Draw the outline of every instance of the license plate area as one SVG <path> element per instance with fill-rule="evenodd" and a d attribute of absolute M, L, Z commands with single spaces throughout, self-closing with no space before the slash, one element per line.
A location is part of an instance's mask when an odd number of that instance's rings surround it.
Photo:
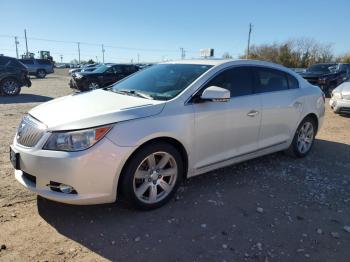
<path fill-rule="evenodd" d="M 18 170 L 20 169 L 20 154 L 13 149 L 14 148 L 10 147 L 10 160 L 14 168 Z"/>

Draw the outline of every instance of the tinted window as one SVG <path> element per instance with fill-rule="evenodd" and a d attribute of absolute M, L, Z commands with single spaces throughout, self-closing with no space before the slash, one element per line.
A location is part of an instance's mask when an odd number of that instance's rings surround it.
<path fill-rule="evenodd" d="M 289 89 L 295 89 L 299 88 L 299 84 L 298 80 L 294 77 L 288 74 L 287 75 Z"/>
<path fill-rule="evenodd" d="M 20 61 L 25 64 L 34 64 L 34 61 L 29 59 L 21 59 Z"/>
<path fill-rule="evenodd" d="M 113 72 L 116 73 L 123 73 L 122 68 L 121 66 L 113 66 L 112 69 L 113 67 Z"/>
<path fill-rule="evenodd" d="M 264 68 L 257 68 L 255 69 L 256 75 L 256 90 L 254 90 L 258 93 L 269 92 L 277 91 L 286 90 L 288 89 L 288 83 L 287 78 L 285 73 L 277 70 Z"/>
<path fill-rule="evenodd" d="M 9 62 L 9 58 L 2 56 L 0 56 L 0 65 L 5 65 Z"/>
<path fill-rule="evenodd" d="M 132 73 L 136 71 L 134 66 L 124 66 L 124 72 L 126 73 L 130 73 L 128 74 Z"/>
<path fill-rule="evenodd" d="M 233 68 L 225 71 L 221 73 L 212 79 L 206 86 L 207 87 L 212 86 L 216 86 L 224 88 L 230 91 L 232 97 L 242 96 L 245 95 L 249 95 L 253 93 L 253 79 L 251 69 L 247 67 L 241 67 L 239 68 Z"/>
<path fill-rule="evenodd" d="M 49 65 L 51 65 L 51 61 L 46 59 L 39 59 L 36 61 L 40 64 Z"/>

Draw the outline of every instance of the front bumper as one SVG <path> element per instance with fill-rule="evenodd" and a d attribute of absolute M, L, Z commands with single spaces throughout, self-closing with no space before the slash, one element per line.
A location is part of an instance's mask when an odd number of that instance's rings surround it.
<path fill-rule="evenodd" d="M 85 88 L 84 82 L 82 81 L 77 81 L 73 78 L 71 78 L 69 83 L 69 87 L 73 89 L 82 90 L 86 89 Z"/>
<path fill-rule="evenodd" d="M 336 99 L 332 97 L 329 101 L 329 104 L 332 109 L 335 113 L 346 113 L 350 114 L 350 100 L 340 99 Z"/>
<path fill-rule="evenodd" d="M 97 204 L 115 202 L 117 193 L 117 186 L 119 175 L 128 155 L 132 148 L 128 147 L 118 147 L 108 139 L 104 138 L 91 148 L 84 151 L 76 152 L 67 152 L 43 150 L 41 149 L 45 139 L 43 137 L 35 148 L 26 148 L 18 144 L 14 141 L 12 148 L 19 153 L 19 164 L 20 170 L 15 170 L 15 178 L 24 186 L 28 189 L 46 198 L 63 203 L 74 204 Z M 76 190 L 77 194 L 70 194 L 54 191 L 50 186 L 52 182 L 65 184 L 71 186 Z M 28 179 L 28 177 L 34 177 L 35 179 Z"/>

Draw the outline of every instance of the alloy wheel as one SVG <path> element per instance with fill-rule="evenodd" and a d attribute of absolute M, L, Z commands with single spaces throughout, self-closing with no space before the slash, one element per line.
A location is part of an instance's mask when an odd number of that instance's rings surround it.
<path fill-rule="evenodd" d="M 2 91 L 7 95 L 12 95 L 17 94 L 19 87 L 17 81 L 10 79 L 6 80 L 5 80 L 2 85 Z"/>
<path fill-rule="evenodd" d="M 304 154 L 309 151 L 312 145 L 314 138 L 314 127 L 312 123 L 307 121 L 307 122 L 304 123 L 299 130 L 297 140 L 297 147 L 300 153 Z"/>
<path fill-rule="evenodd" d="M 177 180 L 178 172 L 177 164 L 174 157 L 170 154 L 166 152 L 156 152 L 147 156 L 141 163 L 136 170 L 134 176 L 133 183 L 133 187 L 135 195 L 139 200 L 145 203 L 150 204 L 158 203 L 168 196 L 172 192 Z"/>
<path fill-rule="evenodd" d="M 99 88 L 99 85 L 95 82 L 91 82 L 88 87 L 89 87 L 89 90 L 94 90 Z"/>

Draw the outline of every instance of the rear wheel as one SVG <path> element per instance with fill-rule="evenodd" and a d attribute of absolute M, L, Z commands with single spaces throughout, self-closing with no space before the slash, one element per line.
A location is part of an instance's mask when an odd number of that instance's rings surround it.
<path fill-rule="evenodd" d="M 0 84 L 1 93 L 5 95 L 12 96 L 18 95 L 20 93 L 21 89 L 19 82 L 16 79 L 10 78 L 6 79 L 4 79 Z"/>
<path fill-rule="evenodd" d="M 315 120 L 310 117 L 306 117 L 300 124 L 297 129 L 291 145 L 289 149 L 288 148 L 288 153 L 296 157 L 305 157 L 310 151 L 313 145 L 316 133 L 316 125 Z"/>
<path fill-rule="evenodd" d="M 164 143 L 160 143 L 158 144 L 150 145 L 143 148 L 134 155 L 132 157 L 124 170 L 119 187 L 126 202 L 134 207 L 147 210 L 157 208 L 168 202 L 172 197 L 176 191 L 183 177 L 183 165 L 180 153 L 172 145 Z"/>
<path fill-rule="evenodd" d="M 46 71 L 42 69 L 41 69 L 37 71 L 36 76 L 38 78 L 45 78 L 46 74 Z"/>

